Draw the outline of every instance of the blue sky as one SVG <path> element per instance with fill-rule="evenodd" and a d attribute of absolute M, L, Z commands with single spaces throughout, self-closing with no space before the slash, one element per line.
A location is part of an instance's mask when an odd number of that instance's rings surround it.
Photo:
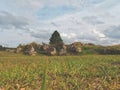
<path fill-rule="evenodd" d="M 58 6 L 52 7 L 46 6 L 39 10 L 38 14 L 37 12 L 37 16 L 38 16 L 40 20 L 47 20 L 56 18 L 61 16 L 67 13 L 68 14 L 75 11 L 76 9 L 74 7 L 62 6 Z"/>
<path fill-rule="evenodd" d="M 39 43 L 43 42 L 48 43 L 51 35 L 54 31 L 54 30 L 58 30 L 60 33 L 65 43 L 70 43 L 78 41 L 86 43 L 90 42 L 92 43 L 106 45 L 120 44 L 120 0 L 0 0 L 0 44 L 5 46 L 16 47 L 19 43 L 24 44 L 29 43 L 34 41 Z"/>

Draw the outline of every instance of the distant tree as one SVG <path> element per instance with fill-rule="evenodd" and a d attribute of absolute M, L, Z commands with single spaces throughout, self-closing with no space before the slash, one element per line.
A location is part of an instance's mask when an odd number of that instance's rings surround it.
<path fill-rule="evenodd" d="M 3 48 L 1 44 L 0 46 L 0 50 L 4 49 Z"/>
<path fill-rule="evenodd" d="M 50 40 L 50 42 L 48 42 L 52 45 L 61 44 L 63 44 L 63 41 L 58 31 L 54 31 L 54 32 L 51 37 Z"/>
<path fill-rule="evenodd" d="M 0 46 L 0 50 L 5 50 L 5 46 L 4 48 L 1 44 Z"/>

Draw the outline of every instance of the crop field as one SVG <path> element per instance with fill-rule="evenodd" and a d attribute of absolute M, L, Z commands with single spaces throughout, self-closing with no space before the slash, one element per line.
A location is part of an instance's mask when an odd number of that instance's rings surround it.
<path fill-rule="evenodd" d="M 118 55 L 90 55 L 72 56 L 28 56 L 17 54 L 12 54 L 4 52 L 0 52 L 0 90 L 120 90 L 120 56 Z"/>

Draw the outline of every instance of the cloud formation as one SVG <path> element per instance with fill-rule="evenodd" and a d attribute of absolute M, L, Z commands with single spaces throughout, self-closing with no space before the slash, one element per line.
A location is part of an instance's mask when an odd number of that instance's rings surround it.
<path fill-rule="evenodd" d="M 70 43 L 75 41 L 88 42 L 94 43 L 97 44 L 101 44 L 105 45 L 116 44 L 120 43 L 120 30 L 119 32 L 120 26 L 120 15 L 119 17 L 120 11 L 119 12 L 120 5 L 120 1 L 118 0 L 5 0 L 0 2 L 0 42 L 5 43 L 6 43 L 10 46 L 17 46 L 17 44 L 22 43 L 33 41 L 42 42 L 42 41 L 47 42 L 49 42 L 50 35 L 52 34 L 54 30 L 58 30 L 60 33 L 65 43 Z M 16 43 L 12 44 L 14 43 L 12 42 L 18 42 Z M 14 38 L 17 37 L 17 40 Z"/>
<path fill-rule="evenodd" d="M 118 39 L 119 41 L 120 37 L 120 25 L 116 26 L 112 26 L 107 29 L 104 33 L 107 37 L 115 39 Z"/>
<path fill-rule="evenodd" d="M 0 13 L 0 28 L 3 29 L 9 29 L 13 28 L 18 29 L 24 29 L 28 24 L 29 26 L 29 23 L 27 19 L 27 18 L 20 16 L 16 16 L 8 12 L 3 12 L 5 11 L 1 12 Z"/>

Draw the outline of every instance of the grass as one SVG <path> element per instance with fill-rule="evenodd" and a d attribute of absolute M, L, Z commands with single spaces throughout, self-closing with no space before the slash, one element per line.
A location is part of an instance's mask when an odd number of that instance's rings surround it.
<path fill-rule="evenodd" d="M 12 54 L 4 52 L 0 53 L 0 90 L 10 90 L 120 90 L 120 56 L 118 55 L 90 55 L 72 56 L 54 56 L 50 57 L 44 56 L 26 56 L 18 54 Z"/>

